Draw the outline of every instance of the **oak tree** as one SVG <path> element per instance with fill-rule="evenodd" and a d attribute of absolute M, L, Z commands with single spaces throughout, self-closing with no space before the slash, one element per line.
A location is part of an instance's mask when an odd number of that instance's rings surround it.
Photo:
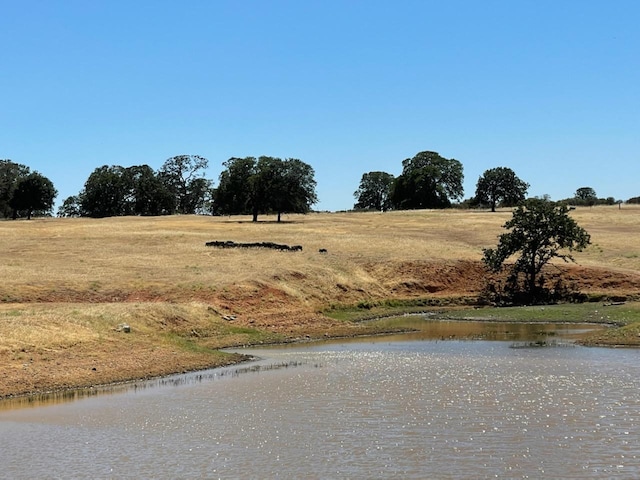
<path fill-rule="evenodd" d="M 576 204 L 581 205 L 588 206 L 592 206 L 596 204 L 598 199 L 595 190 L 591 187 L 581 187 L 576 190 L 574 197 Z"/>
<path fill-rule="evenodd" d="M 478 181 L 476 187 L 475 199 L 477 203 L 490 205 L 492 212 L 495 212 L 497 204 L 508 207 L 514 206 L 524 201 L 529 185 L 529 184 L 518 178 L 512 169 L 505 167 L 496 167 L 485 171 Z"/>
<path fill-rule="evenodd" d="M 370 209 L 380 211 L 385 211 L 391 208 L 391 191 L 395 177 L 393 175 L 382 171 L 374 171 L 363 174 L 358 189 L 353 193 L 356 200 L 354 207 L 356 209 Z"/>
<path fill-rule="evenodd" d="M 446 208 L 451 206 L 451 200 L 462 198 L 463 192 L 463 166 L 458 160 L 441 157 L 437 152 L 424 151 L 409 159 L 403 161 L 403 172 L 394 182 L 391 197 L 394 208 L 404 209 Z"/>
<path fill-rule="evenodd" d="M 52 182 L 46 177 L 37 172 L 33 172 L 19 179 L 14 190 L 10 201 L 10 205 L 13 210 L 13 219 L 15 219 L 21 214 L 30 219 L 34 212 L 39 212 L 43 214 L 50 214 L 52 209 L 57 192 Z"/>
<path fill-rule="evenodd" d="M 0 159 L 0 216 L 6 218 L 12 217 L 14 213 L 14 209 L 11 207 L 10 203 L 19 180 L 30 174 L 30 167 L 16 163 L 8 159 Z"/>
<path fill-rule="evenodd" d="M 557 205 L 552 202 L 539 199 L 530 199 L 515 209 L 510 220 L 505 223 L 504 227 L 508 232 L 500 235 L 497 247 L 484 249 L 483 262 L 489 270 L 496 273 L 502 271 L 507 260 L 515 256 L 515 261 L 510 267 L 508 284 L 512 295 L 523 291 L 526 297 L 535 301 L 540 299 L 544 290 L 544 280 L 540 275 L 544 266 L 554 258 L 559 258 L 565 261 L 575 261 L 571 254 L 565 252 L 580 251 L 590 245 L 590 236 L 570 215 L 567 205 Z"/>
<path fill-rule="evenodd" d="M 253 221 L 257 221 L 259 214 L 274 212 L 280 222 L 282 213 L 307 213 L 313 204 L 317 203 L 316 186 L 313 167 L 300 160 L 291 158 L 283 160 L 275 157 L 262 156 L 260 157 L 232 158 L 223 163 L 225 169 L 221 172 L 218 185 L 214 194 L 214 205 L 217 212 L 223 214 L 251 214 Z"/>
<path fill-rule="evenodd" d="M 166 187 L 175 199 L 175 213 L 186 214 L 198 213 L 204 206 L 212 188 L 211 182 L 204 178 L 204 173 L 208 166 L 208 160 L 198 155 L 181 155 L 168 158 L 159 171 L 159 175 Z"/>

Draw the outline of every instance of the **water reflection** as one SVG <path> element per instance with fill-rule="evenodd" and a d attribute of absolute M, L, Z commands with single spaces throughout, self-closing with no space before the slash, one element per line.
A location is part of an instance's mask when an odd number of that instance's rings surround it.
<path fill-rule="evenodd" d="M 512 340 L 515 347 L 563 345 L 595 329 L 607 328 L 601 325 L 581 324 L 516 323 L 428 320 L 424 316 L 408 315 L 377 321 L 382 325 L 391 328 L 404 328 L 414 332 L 391 335 L 372 336 L 367 338 L 331 339 L 322 341 L 317 345 L 400 342 L 434 340 Z M 245 373 L 297 366 L 296 362 L 290 363 L 281 362 L 267 364 L 255 363 L 249 366 L 243 365 L 176 375 L 153 379 L 98 386 L 74 390 L 66 390 L 0 400 L 0 411 L 18 408 L 35 407 L 74 401 L 99 395 L 111 395 L 133 390 L 138 390 L 177 386 L 214 380 L 229 376 L 235 376 Z M 299 344 L 292 344 L 261 348 L 258 352 L 265 352 L 270 349 L 299 348 Z"/>
<path fill-rule="evenodd" d="M 238 366 L 220 368 L 180 374 L 157 378 L 71 390 L 65 390 L 34 395 L 11 398 L 0 401 L 0 411 L 33 407 L 41 407 L 80 400 L 101 395 L 115 395 L 130 391 L 136 392 L 146 390 L 171 387 L 178 387 L 198 383 L 207 382 L 229 377 L 236 377 L 243 374 L 264 372 L 284 368 L 293 368 L 303 364 L 299 361 L 294 360 L 286 362 L 242 364 Z M 253 359 L 258 362 L 258 357 Z"/>

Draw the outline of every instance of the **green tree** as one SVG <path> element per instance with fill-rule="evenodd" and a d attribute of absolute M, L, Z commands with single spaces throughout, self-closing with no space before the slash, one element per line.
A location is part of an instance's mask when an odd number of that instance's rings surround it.
<path fill-rule="evenodd" d="M 580 251 L 590 244 L 590 235 L 568 214 L 569 210 L 566 205 L 559 205 L 539 199 L 530 199 L 515 209 L 511 219 L 505 223 L 503 227 L 511 231 L 500 235 L 497 248 L 484 249 L 483 261 L 491 272 L 501 272 L 506 261 L 513 256 L 517 257 L 510 269 L 509 288 L 513 294 L 523 291 L 528 299 L 539 300 L 544 292 L 544 278 L 540 275 L 543 268 L 552 258 L 561 258 L 566 262 L 575 260 L 570 254 L 562 252 Z M 520 286 L 520 277 L 524 278 Z"/>
<path fill-rule="evenodd" d="M 203 208 L 210 193 L 212 188 L 211 181 L 204 178 L 204 172 L 208 166 L 208 159 L 197 155 L 181 155 L 172 157 L 165 161 L 158 174 L 175 199 L 175 212 L 182 214 L 192 214 L 196 213 Z"/>
<path fill-rule="evenodd" d="M 317 184 L 314 177 L 315 173 L 312 167 L 299 159 L 290 158 L 282 161 L 282 167 L 277 170 L 275 180 L 272 186 L 268 191 L 268 197 L 267 202 L 270 210 L 274 211 L 277 215 L 277 221 L 280 222 L 282 213 L 299 213 L 306 214 L 311 210 L 311 206 L 317 202 L 316 186 Z"/>
<path fill-rule="evenodd" d="M 65 199 L 62 204 L 58 209 L 57 214 L 58 217 L 81 217 L 80 198 L 76 194 L 75 196 L 70 196 Z"/>
<path fill-rule="evenodd" d="M 497 204 L 509 207 L 514 206 L 524 201 L 529 184 L 518 178 L 512 169 L 505 167 L 496 167 L 485 171 L 478 181 L 476 187 L 475 197 L 477 202 L 483 204 L 489 204 L 492 212 L 495 212 Z"/>
<path fill-rule="evenodd" d="M 256 173 L 256 166 L 257 160 L 253 157 L 248 157 L 242 158 L 232 157 L 223 163 L 224 170 L 220 173 L 218 185 L 214 192 L 214 211 L 220 214 L 227 215 L 246 214 L 253 211 L 254 202 L 253 179 Z"/>
<path fill-rule="evenodd" d="M 84 188 L 77 197 L 70 197 L 64 202 L 70 201 L 59 210 L 59 215 L 63 216 L 74 215 L 87 216 L 97 218 L 115 216 L 138 215 L 146 216 L 151 215 L 167 215 L 175 212 L 176 198 L 159 176 L 147 165 L 126 167 L 105 165 L 94 170 L 86 181 Z"/>
<path fill-rule="evenodd" d="M 128 167 L 122 171 L 124 187 L 125 187 L 125 200 L 124 211 L 120 214 L 127 215 L 155 216 L 171 214 L 175 209 L 175 202 L 176 200 L 166 186 L 152 168 L 147 165 Z"/>
<path fill-rule="evenodd" d="M 596 204 L 598 200 L 595 190 L 591 187 L 581 187 L 576 190 L 574 197 L 575 203 L 579 205 L 592 206 Z"/>
<path fill-rule="evenodd" d="M 10 205 L 13 210 L 13 218 L 15 219 L 21 214 L 25 215 L 27 219 L 31 219 L 33 212 L 39 212 L 43 214 L 47 214 L 51 212 L 57 192 L 52 182 L 47 178 L 37 172 L 33 172 L 19 179 L 10 201 Z"/>
<path fill-rule="evenodd" d="M 10 204 L 12 198 L 15 190 L 20 179 L 29 175 L 30 171 L 29 167 L 19 164 L 7 159 L 0 160 L 0 215 L 4 218 L 9 218 L 13 216 L 14 210 Z"/>
<path fill-rule="evenodd" d="M 464 178 L 462 165 L 458 160 L 442 158 L 437 152 L 424 151 L 411 158 L 403 161 L 403 173 L 395 180 L 391 195 L 393 208 L 404 209 L 445 208 L 451 207 L 451 200 L 461 198 L 463 194 L 463 188 L 462 183 Z"/>
<path fill-rule="evenodd" d="M 129 182 L 125 179 L 125 168 L 120 166 L 109 166 L 105 165 L 95 169 L 90 175 L 85 183 L 83 191 L 79 195 L 80 213 L 84 216 L 99 218 L 126 215 L 128 211 Z"/>
<path fill-rule="evenodd" d="M 215 212 L 223 214 L 251 214 L 253 221 L 257 221 L 259 215 L 272 212 L 277 214 L 280 222 L 282 213 L 307 213 L 317 200 L 315 189 L 316 185 L 313 167 L 297 159 L 283 159 L 272 157 L 262 156 L 260 157 L 232 158 L 223 163 L 225 170 L 220 174 L 218 186 L 214 194 Z"/>
<path fill-rule="evenodd" d="M 379 211 L 385 211 L 391 208 L 391 191 L 395 177 L 391 174 L 380 171 L 374 171 L 363 174 L 358 189 L 353 193 L 356 200 L 354 207 L 356 209 L 371 209 Z"/>

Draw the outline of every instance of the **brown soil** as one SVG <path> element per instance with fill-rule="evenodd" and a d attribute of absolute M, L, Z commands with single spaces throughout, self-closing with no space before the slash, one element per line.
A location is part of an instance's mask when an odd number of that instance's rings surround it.
<path fill-rule="evenodd" d="M 319 313 L 319 298 L 337 305 L 354 305 L 363 300 L 374 302 L 386 299 L 428 298 L 446 303 L 469 297 L 476 298 L 482 288 L 486 273 L 478 261 L 390 262 L 378 264 L 364 261 L 361 266 L 369 281 L 367 289 L 361 285 L 337 284 L 328 291 L 320 292 L 305 275 L 293 272 L 285 281 L 305 293 L 306 299 L 291 295 L 277 285 L 256 281 L 232 285 L 221 291 L 186 292 L 178 290 L 157 292 L 152 290 L 90 292 L 59 289 L 37 293 L 31 298 L 19 300 L 38 303 L 189 302 L 199 302 L 209 305 L 213 315 L 232 317 L 233 327 L 249 327 L 272 333 L 278 341 L 291 341 L 332 336 L 350 336 L 375 332 L 364 324 L 335 321 Z M 192 332 L 192 339 L 202 348 L 187 352 L 174 346 L 145 340 L 144 336 L 138 336 L 134 343 L 127 334 L 115 332 L 97 342 L 83 342 L 72 346 L 44 349 L 34 346 L 15 351 L 1 351 L 0 397 L 29 394 L 118 382 L 224 365 L 241 360 L 241 356 L 222 356 L 210 349 L 243 343 L 243 337 L 230 335 L 222 337 L 199 332 L 188 318 L 173 317 L 163 320 L 160 327 L 181 334 Z M 551 278 L 558 277 L 585 293 L 595 292 L 615 298 L 635 298 L 640 290 L 640 276 L 632 273 L 570 265 L 549 268 L 547 275 Z"/>

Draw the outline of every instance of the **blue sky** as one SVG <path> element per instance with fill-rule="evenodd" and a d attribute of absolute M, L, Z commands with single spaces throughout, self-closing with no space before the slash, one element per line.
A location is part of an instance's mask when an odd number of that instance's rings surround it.
<path fill-rule="evenodd" d="M 208 177 L 216 181 L 226 158 L 264 155 L 301 159 L 315 168 L 320 210 L 351 209 L 362 173 L 378 170 L 400 175 L 402 160 L 426 149 L 463 162 L 465 198 L 473 195 L 478 177 L 487 169 L 505 165 L 530 184 L 530 195 L 550 194 L 553 199 L 571 197 L 577 188 L 591 185 L 599 196 L 625 200 L 640 193 L 640 3 L 636 0 L 475 0 L 370 1 L 77 0 L 0 0 L 0 157 L 27 165 L 50 178 L 59 192 L 58 202 L 80 191 L 92 170 L 103 165 L 149 165 L 156 169 L 173 155 L 196 154 L 209 159 Z"/>

